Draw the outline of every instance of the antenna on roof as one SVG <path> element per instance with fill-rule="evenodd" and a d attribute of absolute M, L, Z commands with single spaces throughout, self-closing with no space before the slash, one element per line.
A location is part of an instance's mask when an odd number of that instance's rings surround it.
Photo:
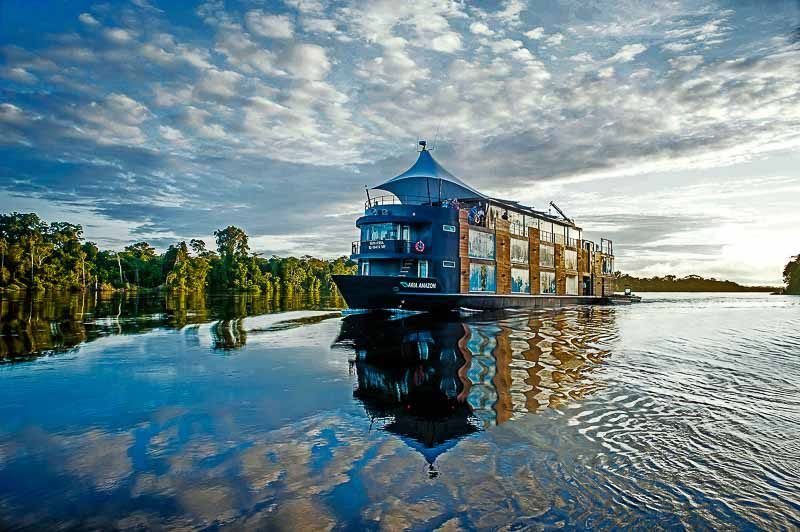
<path fill-rule="evenodd" d="M 565 220 L 571 224 L 575 225 L 574 224 L 573 220 L 566 216 L 564 212 L 552 201 L 551 201 L 549 205 L 557 211 L 564 219 Z"/>

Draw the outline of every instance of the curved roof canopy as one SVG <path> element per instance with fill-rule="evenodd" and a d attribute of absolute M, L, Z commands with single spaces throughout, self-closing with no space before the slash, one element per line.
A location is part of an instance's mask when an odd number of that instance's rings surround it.
<path fill-rule="evenodd" d="M 445 169 L 433 158 L 428 150 L 423 148 L 414 165 L 399 175 L 373 188 L 387 191 L 397 196 L 403 201 L 403 198 L 425 198 L 431 200 L 485 198 L 485 196 L 463 182 Z"/>

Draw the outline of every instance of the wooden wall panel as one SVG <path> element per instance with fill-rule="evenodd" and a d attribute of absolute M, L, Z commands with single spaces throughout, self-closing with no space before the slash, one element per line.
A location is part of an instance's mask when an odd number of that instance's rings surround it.
<path fill-rule="evenodd" d="M 557 295 L 566 295 L 566 279 L 564 245 L 556 243 L 554 246 L 556 282 L 556 291 Z"/>
<path fill-rule="evenodd" d="M 538 228 L 531 228 L 529 231 L 529 254 L 530 280 L 531 294 L 540 294 L 540 269 L 539 262 L 540 258 L 539 254 L 540 250 L 540 236 Z"/>
<path fill-rule="evenodd" d="M 510 257 L 510 242 L 509 221 L 501 219 L 495 221 L 495 236 L 496 282 L 497 288 L 496 293 L 501 294 L 511 294 L 511 274 L 510 270 L 511 266 Z"/>
<path fill-rule="evenodd" d="M 469 234 L 468 211 L 463 209 L 459 211 L 459 242 L 460 272 L 460 293 L 469 293 Z"/>

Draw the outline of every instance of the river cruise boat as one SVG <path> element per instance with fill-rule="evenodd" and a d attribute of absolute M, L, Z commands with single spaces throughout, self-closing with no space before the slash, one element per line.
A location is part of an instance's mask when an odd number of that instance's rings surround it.
<path fill-rule="evenodd" d="M 602 238 L 599 243 L 583 239 L 582 230 L 552 203 L 559 215 L 534 209 L 514 201 L 486 196 L 468 185 L 442 167 L 432 156 L 424 141 L 420 141 L 417 161 L 405 172 L 373 188 L 390 194 L 374 195 L 368 189 L 364 215 L 355 220 L 361 237 L 352 243 L 351 258 L 358 263 L 358 274 L 333 278 L 348 305 L 353 309 L 397 309 L 430 311 L 468 309 L 542 308 L 581 304 L 629 303 L 637 300 L 636 296 L 618 296 L 613 293 L 614 254 L 612 241 Z"/>

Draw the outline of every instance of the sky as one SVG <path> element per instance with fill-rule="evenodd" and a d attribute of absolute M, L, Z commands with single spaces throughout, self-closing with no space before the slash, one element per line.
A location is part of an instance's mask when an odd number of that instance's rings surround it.
<path fill-rule="evenodd" d="M 364 185 L 373 186 L 413 165 L 418 138 L 435 145 L 434 157 L 451 172 L 486 194 L 518 200 L 545 211 L 552 199 L 594 239 L 604 236 L 614 241 L 617 269 L 637 275 L 696 274 L 752 284 L 780 283 L 783 266 L 800 248 L 800 2 L 612 1 L 399 2 L 395 0 L 320 0 L 171 2 L 139 0 L 112 2 L 2 0 L 0 4 L 0 211 L 36 212 L 49 221 L 62 220 L 83 224 L 87 238 L 112 249 L 145 239 L 161 249 L 177 241 L 200 237 L 213 244 L 213 230 L 232 224 L 247 230 L 253 250 L 268 254 L 334 257 L 348 253 L 357 233 L 353 223 L 363 210 Z"/>

